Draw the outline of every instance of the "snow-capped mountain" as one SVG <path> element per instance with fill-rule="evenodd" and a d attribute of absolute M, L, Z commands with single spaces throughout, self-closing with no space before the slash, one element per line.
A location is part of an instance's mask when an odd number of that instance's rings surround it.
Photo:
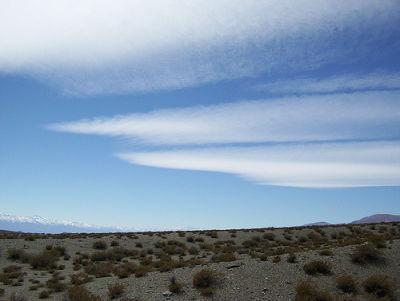
<path fill-rule="evenodd" d="M 2 230 L 17 231 L 35 233 L 57 233 L 68 232 L 72 233 L 87 232 L 116 232 L 123 231 L 119 228 L 113 227 L 108 227 L 96 226 L 77 222 L 65 221 L 60 221 L 48 219 L 37 215 L 31 216 L 20 216 L 5 214 L 0 214 L 0 229 Z"/>

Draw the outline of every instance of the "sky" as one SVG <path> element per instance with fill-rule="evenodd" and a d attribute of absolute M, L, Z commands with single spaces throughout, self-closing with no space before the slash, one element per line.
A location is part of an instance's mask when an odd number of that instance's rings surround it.
<path fill-rule="evenodd" d="M 400 8 L 397 1 L 352 0 L 348 1 L 194 1 L 105 1 L 83 0 L 73 5 L 68 1 L 35 1 L 3 0 L 0 6 L 0 212 L 19 215 L 38 215 L 54 219 L 78 221 L 90 224 L 140 229 L 240 228 L 300 225 L 316 221 L 347 222 L 375 213 L 400 214 Z"/>

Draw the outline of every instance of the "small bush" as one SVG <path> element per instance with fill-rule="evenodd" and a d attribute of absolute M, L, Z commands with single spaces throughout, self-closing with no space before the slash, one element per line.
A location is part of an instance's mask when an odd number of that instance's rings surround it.
<path fill-rule="evenodd" d="M 316 275 L 318 274 L 327 275 L 331 274 L 331 266 L 329 263 L 322 261 L 318 260 L 314 260 L 307 263 L 303 266 L 304 271 L 308 274 L 311 275 Z"/>
<path fill-rule="evenodd" d="M 393 283 L 388 276 L 382 275 L 373 275 L 369 277 L 362 283 L 364 288 L 367 293 L 373 295 L 377 298 L 385 298 L 389 300 L 393 300 L 394 291 L 394 287 Z"/>
<path fill-rule="evenodd" d="M 213 293 L 213 289 L 217 282 L 217 277 L 216 273 L 211 270 L 205 269 L 203 269 L 194 274 L 193 279 L 193 286 L 197 289 L 201 291 L 199 292 L 203 295 L 210 295 Z"/>
<path fill-rule="evenodd" d="M 170 278 L 170 283 L 168 287 L 169 291 L 173 293 L 178 294 L 182 291 L 183 284 L 179 283 L 174 276 Z"/>
<path fill-rule="evenodd" d="M 276 256 L 274 256 L 272 260 L 273 263 L 279 263 L 281 261 L 281 257 L 278 255 Z"/>
<path fill-rule="evenodd" d="M 65 296 L 65 301 L 102 301 L 100 297 L 95 295 L 90 292 L 85 288 L 81 286 L 74 286 L 69 288 Z"/>
<path fill-rule="evenodd" d="M 113 247 L 119 246 L 119 242 L 114 240 L 112 241 L 111 241 L 110 245 Z"/>
<path fill-rule="evenodd" d="M 8 259 L 13 261 L 22 260 L 26 254 L 24 250 L 20 249 L 10 249 L 6 252 L 8 252 Z"/>
<path fill-rule="evenodd" d="M 333 297 L 327 292 L 318 290 L 311 282 L 307 281 L 303 281 L 298 284 L 296 288 L 296 294 L 295 301 L 333 301 Z"/>
<path fill-rule="evenodd" d="M 296 263 L 297 261 L 297 259 L 296 254 L 292 253 L 290 253 L 287 258 L 287 262 L 290 263 Z"/>
<path fill-rule="evenodd" d="M 109 285 L 108 288 L 108 296 L 111 298 L 109 299 L 114 299 L 120 297 L 125 291 L 125 287 L 124 285 L 119 283 L 114 283 L 116 284 Z"/>
<path fill-rule="evenodd" d="M 237 260 L 237 259 L 234 253 L 230 252 L 226 252 L 228 253 L 221 253 L 213 255 L 211 259 L 214 262 L 229 262 Z"/>
<path fill-rule="evenodd" d="M 49 291 L 45 290 L 43 292 L 42 290 L 39 294 L 39 298 L 41 299 L 45 299 L 49 298 L 50 294 Z"/>
<path fill-rule="evenodd" d="M 112 271 L 112 264 L 110 263 L 93 263 L 91 264 L 86 266 L 85 268 L 85 272 L 90 275 L 93 275 L 98 278 L 110 276 L 110 275 Z"/>
<path fill-rule="evenodd" d="M 53 291 L 58 292 L 64 291 L 66 287 L 67 286 L 63 283 L 59 281 L 61 280 L 60 277 L 57 275 L 53 275 L 53 277 L 48 280 L 47 279 L 46 286 Z"/>
<path fill-rule="evenodd" d="M 107 248 L 108 247 L 106 242 L 101 240 L 97 240 L 99 241 L 95 241 L 92 246 L 93 246 L 94 249 L 101 250 L 106 250 Z"/>
<path fill-rule="evenodd" d="M 268 232 L 263 234 L 263 238 L 267 240 L 272 241 L 275 239 L 275 234 L 271 232 Z"/>
<path fill-rule="evenodd" d="M 92 279 L 89 275 L 83 272 L 79 272 L 81 273 L 72 274 L 70 277 L 70 280 L 71 284 L 76 285 L 81 285 L 90 282 Z"/>
<path fill-rule="evenodd" d="M 376 249 L 373 245 L 369 244 L 364 244 L 366 245 L 361 245 L 357 247 L 351 255 L 351 259 L 353 263 L 359 264 L 362 265 L 370 263 L 378 263 L 383 261 L 384 259 L 382 256 L 380 251 Z"/>
<path fill-rule="evenodd" d="M 356 282 L 351 275 L 341 275 L 336 278 L 336 287 L 345 293 L 349 293 L 353 294 L 357 292 L 357 284 Z"/>

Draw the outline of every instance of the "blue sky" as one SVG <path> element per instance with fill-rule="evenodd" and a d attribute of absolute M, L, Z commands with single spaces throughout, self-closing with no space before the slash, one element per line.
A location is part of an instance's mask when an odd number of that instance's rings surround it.
<path fill-rule="evenodd" d="M 164 229 L 181 228 L 234 228 L 297 225 L 315 221 L 344 222 L 375 213 L 400 213 L 400 8 L 395 1 L 299 1 L 294 4 L 284 1 L 159 2 L 139 3 L 127 1 L 97 2 L 86 0 L 73 7 L 63 0 L 56 6 L 49 1 L 32 2 L 6 1 L 0 13 L 0 105 L 0 212 L 22 215 L 40 215 L 57 219 L 126 227 Z"/>

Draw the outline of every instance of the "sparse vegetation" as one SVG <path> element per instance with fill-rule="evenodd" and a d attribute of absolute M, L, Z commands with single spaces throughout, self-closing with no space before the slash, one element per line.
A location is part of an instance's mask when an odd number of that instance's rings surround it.
<path fill-rule="evenodd" d="M 193 287 L 188 287 L 183 297 L 193 298 L 193 288 L 205 297 L 213 295 L 221 278 L 215 270 L 226 269 L 228 281 L 221 282 L 222 285 L 230 284 L 240 273 L 230 273 L 238 268 L 245 273 L 255 265 L 267 267 L 267 274 L 271 263 L 284 262 L 270 270 L 278 272 L 303 267 L 305 274 L 313 276 L 332 274 L 332 270 L 347 271 L 353 275 L 340 275 L 336 278 L 325 278 L 323 282 L 335 280 L 335 289 L 331 284 L 322 286 L 314 279 L 315 283 L 307 281 L 296 290 L 296 300 L 323 300 L 348 301 L 363 300 L 368 294 L 371 300 L 393 300 L 392 295 L 398 288 L 396 276 L 393 281 L 383 276 L 365 279 L 362 273 L 353 273 L 352 269 L 366 269 L 378 272 L 385 268 L 393 275 L 393 255 L 399 249 L 400 224 L 385 224 L 384 228 L 376 225 L 374 230 L 369 226 L 358 226 L 298 227 L 275 230 L 271 228 L 216 231 L 121 233 L 64 234 L 52 235 L 36 234 L 28 236 L 22 233 L 16 234 L 0 234 L 0 239 L 15 239 L 19 241 L 15 245 L 8 243 L 0 255 L 3 263 L 0 267 L 0 283 L 7 301 L 11 292 L 21 285 L 21 290 L 28 293 L 28 299 L 58 299 L 65 295 L 65 301 L 98 301 L 99 297 L 84 288 L 87 283 L 99 281 L 107 286 L 111 281 L 110 291 L 99 291 L 106 299 L 135 300 L 124 297 L 124 293 L 118 294 L 118 289 L 114 287 L 116 278 L 145 277 L 150 272 L 155 272 L 151 276 L 139 281 L 146 283 L 161 273 L 174 271 L 175 275 L 181 276 L 179 268 L 190 267 L 197 271 L 200 265 L 211 264 L 212 269 L 206 268 L 193 275 Z M 175 294 L 180 294 L 189 280 L 172 277 L 169 282 L 159 285 Z M 335 259 L 347 253 L 351 256 L 350 260 L 341 261 L 345 268 L 335 267 Z M 387 258 L 388 266 L 354 267 L 351 262 L 362 265 L 385 262 L 384 253 Z M 294 289 L 291 275 L 286 283 L 282 283 L 285 289 Z M 87 288 L 97 287 L 97 283 L 92 283 Z M 317 259 L 318 255 L 331 257 Z M 360 284 L 358 284 L 354 275 L 358 275 Z M 256 292 L 254 298 L 263 297 Z M 246 264 L 247 260 L 253 260 L 251 265 Z M 129 295 L 135 294 L 129 287 Z M 110 276 L 115 278 L 96 279 Z M 168 274 L 159 278 L 167 279 Z M 339 253 L 336 248 L 344 248 Z M 322 288 L 331 289 L 327 293 Z"/>

